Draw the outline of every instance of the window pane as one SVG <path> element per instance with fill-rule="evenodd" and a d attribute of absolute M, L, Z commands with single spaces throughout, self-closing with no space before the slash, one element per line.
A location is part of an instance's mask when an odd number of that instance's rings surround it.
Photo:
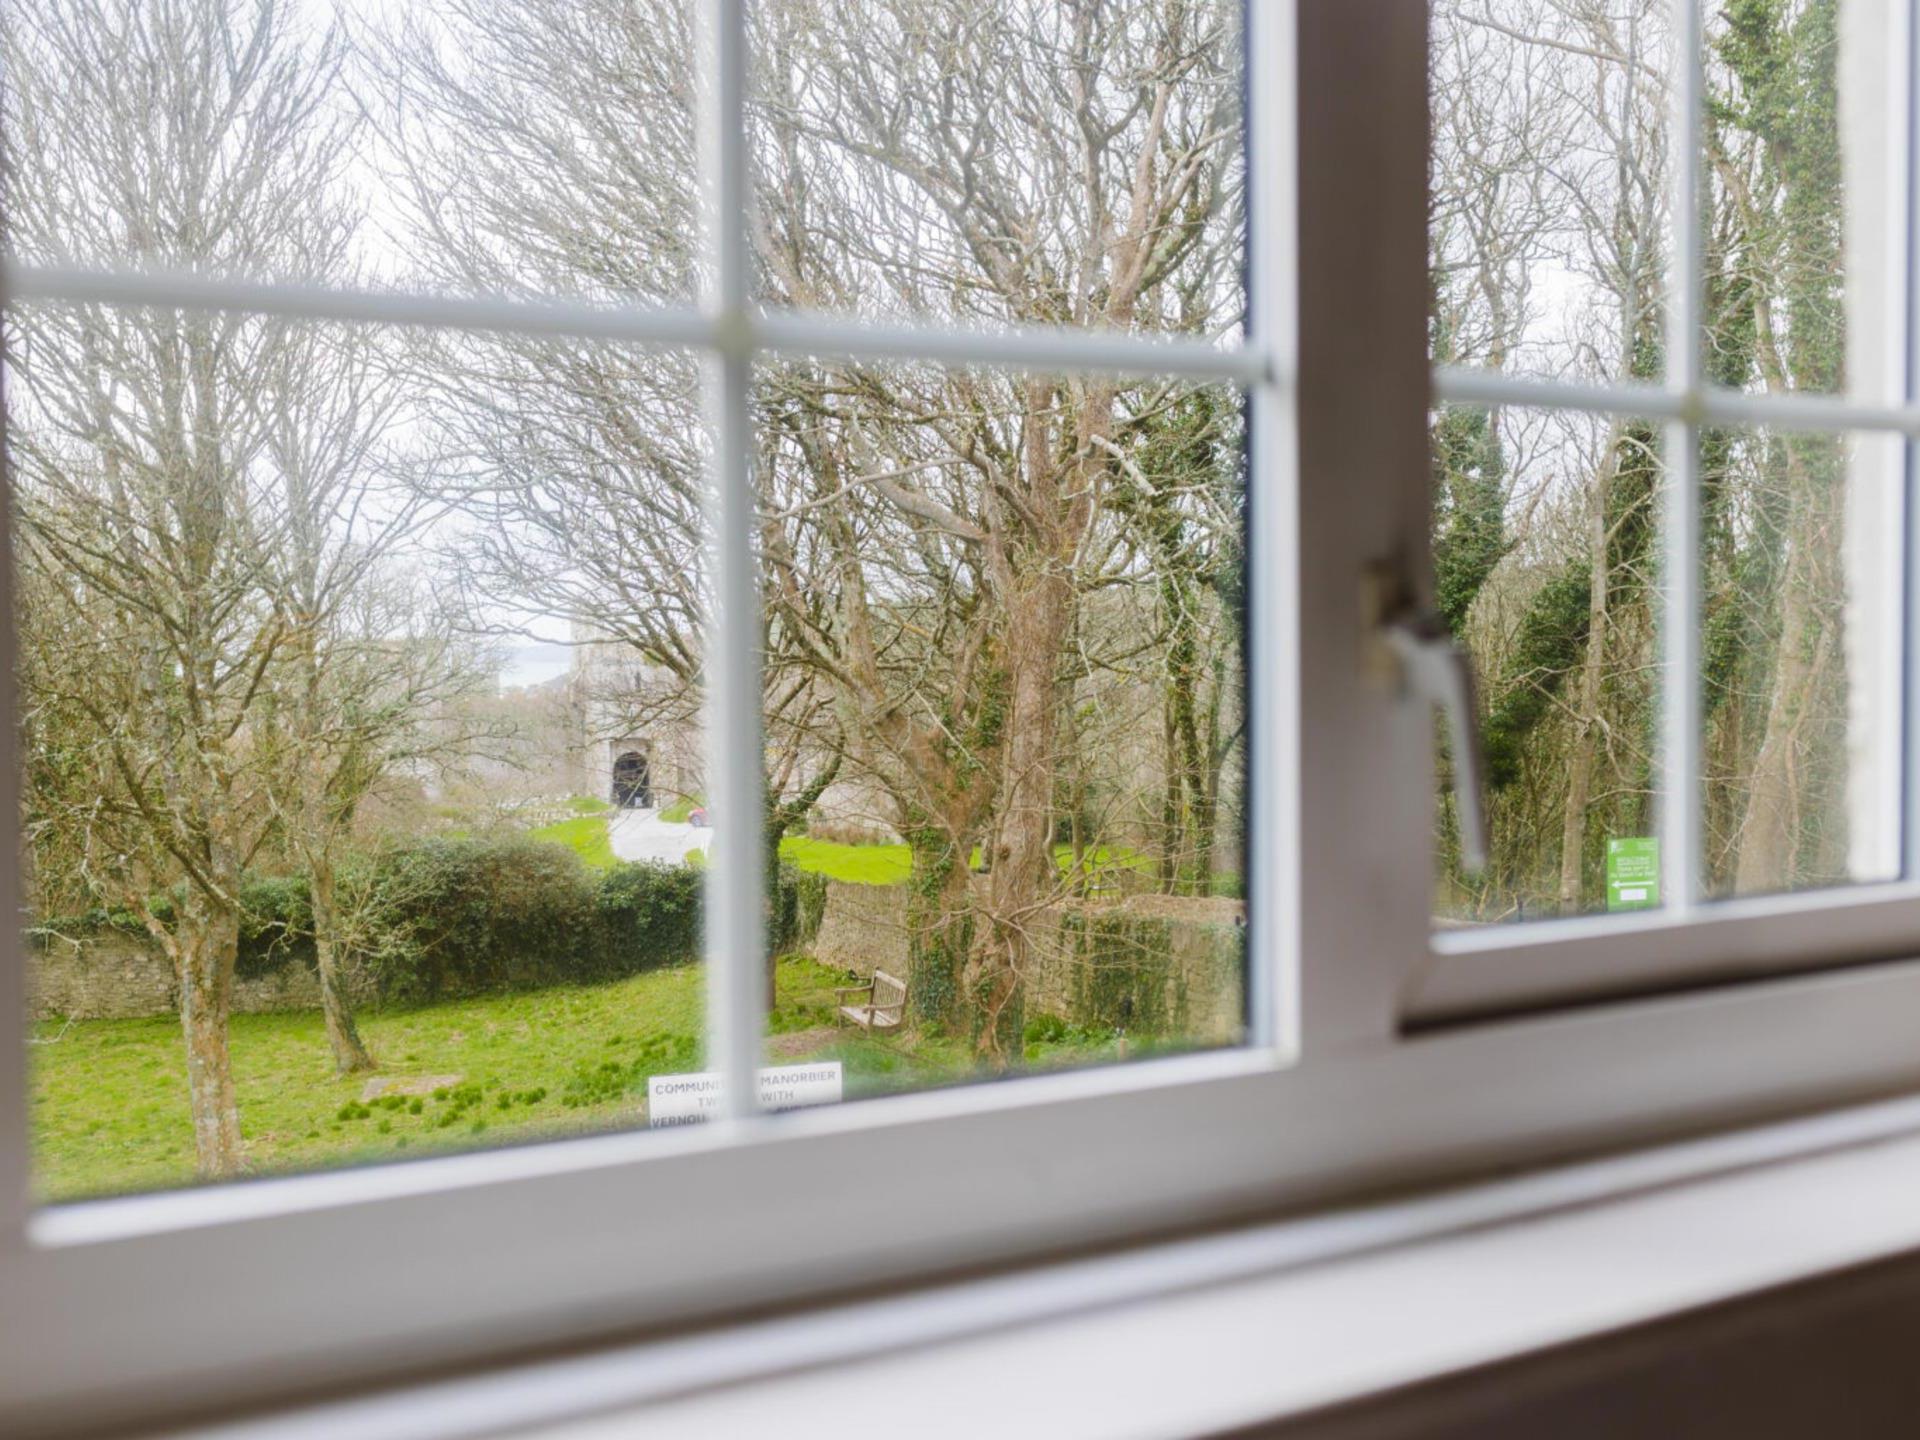
<path fill-rule="evenodd" d="M 1899 437 L 1826 435 L 1744 428 L 1707 431 L 1702 440 L 1705 856 L 1709 894 L 1731 896 L 1895 878 L 1900 871 L 1902 564 L 1904 446 Z"/>
<path fill-rule="evenodd" d="M 704 455 L 689 359 L 584 343 L 309 326 L 223 315 L 33 305 L 10 313 L 9 439 L 17 485 L 18 640 L 28 794 L 31 1027 L 37 1191 L 49 1199 L 375 1160 L 644 1122 L 649 1077 L 699 1071 L 704 1012 L 698 833 L 684 813 L 703 788 L 697 710 L 703 578 L 699 499 Z"/>
<path fill-rule="evenodd" d="M 1464 5 L 1436 0 L 1431 12 L 1433 357 L 1437 363 L 1481 367 L 1522 376 L 1585 380 L 1657 379 L 1661 373 L 1665 270 L 1668 255 L 1670 0 L 1629 0 L 1612 6 L 1520 0 Z"/>
<path fill-rule="evenodd" d="M 760 175 L 760 282 L 770 303 L 884 317 L 920 316 L 973 327 L 1015 323 L 1219 336 L 1241 327 L 1244 205 L 1240 0 L 1205 0 L 1173 6 L 1141 0 L 1080 7 L 1021 0 L 759 0 L 754 7 L 753 146 Z"/>
<path fill-rule="evenodd" d="M 1877 399 L 1896 399 L 1902 371 L 1892 280 L 1905 257 L 1905 240 L 1895 238 L 1906 122 L 1891 107 L 1898 8 L 1844 0 L 1790 0 L 1777 4 L 1705 7 L 1705 266 L 1703 340 L 1707 376 L 1732 388 L 1759 391 L 1851 392 Z"/>
<path fill-rule="evenodd" d="M 1443 757 L 1436 913 L 1442 924 L 1524 921 L 1660 905 L 1656 746 L 1659 674 L 1661 427 L 1653 422 L 1550 411 L 1448 407 L 1434 416 L 1435 564 L 1440 609 L 1478 671 L 1488 783 L 1490 864 L 1479 876 L 1461 871 L 1451 787 Z"/>
<path fill-rule="evenodd" d="M 762 550 L 769 604 L 765 674 L 771 826 L 798 904 L 778 917 L 770 1062 L 838 1064 L 846 1096 L 1235 1043 L 1244 1035 L 1245 775 L 1243 410 L 1235 391 L 1168 382 L 794 362 L 760 372 Z"/>
<path fill-rule="evenodd" d="M 30 260 L 350 284 L 370 282 L 461 293 L 544 293 L 684 302 L 693 295 L 695 214 L 690 33 L 685 0 L 412 0 L 342 0 L 336 5 L 271 5 L 212 0 L 157 6 L 137 0 L 40 0 L 5 6 L 5 194 L 9 248 Z"/>

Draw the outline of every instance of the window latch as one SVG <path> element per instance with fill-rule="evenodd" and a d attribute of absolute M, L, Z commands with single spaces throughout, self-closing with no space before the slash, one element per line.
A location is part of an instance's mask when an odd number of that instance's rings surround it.
<path fill-rule="evenodd" d="M 1401 592 L 1395 604 L 1380 606 L 1379 636 L 1398 663 L 1400 683 L 1412 694 L 1439 708 L 1446 716 L 1462 868 L 1471 872 L 1481 871 L 1487 863 L 1488 843 L 1484 795 L 1484 765 L 1471 657 L 1455 641 L 1438 610 L 1412 602 Z"/>

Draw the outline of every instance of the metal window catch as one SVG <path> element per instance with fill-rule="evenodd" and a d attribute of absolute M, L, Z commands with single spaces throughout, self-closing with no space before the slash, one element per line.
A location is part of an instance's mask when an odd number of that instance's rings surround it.
<path fill-rule="evenodd" d="M 1398 662 L 1402 682 L 1410 691 L 1443 711 L 1447 719 L 1462 867 L 1472 873 L 1485 869 L 1488 846 L 1485 806 L 1485 772 L 1471 658 L 1454 640 L 1442 616 L 1436 610 L 1410 602 L 1402 586 L 1393 586 L 1392 602 L 1381 604 L 1380 573 L 1371 577 L 1380 638 Z"/>

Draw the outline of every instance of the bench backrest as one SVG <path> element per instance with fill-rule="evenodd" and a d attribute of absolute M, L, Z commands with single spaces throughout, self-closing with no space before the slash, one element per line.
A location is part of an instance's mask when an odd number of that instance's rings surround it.
<path fill-rule="evenodd" d="M 905 982 L 890 974 L 876 969 L 873 974 L 873 985 L 871 1004 L 875 1010 L 888 1011 L 903 1008 L 908 988 Z"/>

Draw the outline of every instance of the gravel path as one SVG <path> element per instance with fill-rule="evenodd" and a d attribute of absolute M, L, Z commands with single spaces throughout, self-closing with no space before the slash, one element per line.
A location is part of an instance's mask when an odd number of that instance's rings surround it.
<path fill-rule="evenodd" d="M 712 830 L 661 820 L 657 810 L 624 809 L 617 812 L 609 821 L 609 840 L 614 853 L 620 860 L 680 863 L 690 851 L 709 847 Z"/>

